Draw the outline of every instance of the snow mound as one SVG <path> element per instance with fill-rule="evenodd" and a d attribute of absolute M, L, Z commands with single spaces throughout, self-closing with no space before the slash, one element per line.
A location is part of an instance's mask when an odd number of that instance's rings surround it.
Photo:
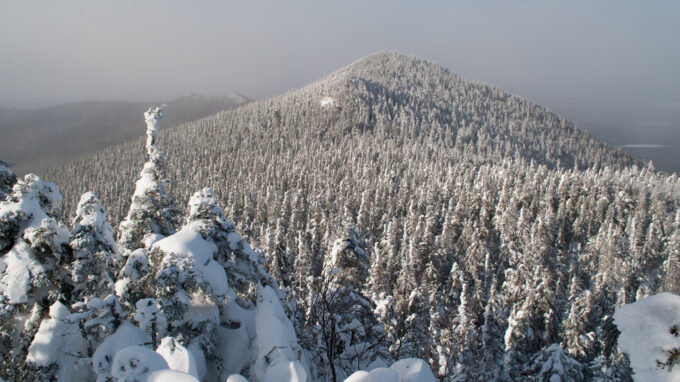
<path fill-rule="evenodd" d="M 389 368 L 376 368 L 370 372 L 362 371 L 358 371 L 349 376 L 344 382 L 401 382 L 398 374 L 396 370 Z"/>
<path fill-rule="evenodd" d="M 264 287 L 260 286 L 258 290 L 258 301 L 255 314 L 256 342 L 258 356 L 251 372 L 258 380 L 267 381 L 306 381 L 307 375 L 305 368 L 300 362 L 302 351 L 298 344 L 293 327 L 283 310 L 281 303 L 275 291 L 269 286 Z"/>
<path fill-rule="evenodd" d="M 369 372 L 361 370 L 354 373 L 347 378 L 344 382 L 437 382 L 427 363 L 421 359 L 417 358 L 407 358 L 397 361 L 388 368 L 380 367 L 374 369 Z"/>
<path fill-rule="evenodd" d="M 199 382 L 199 380 L 193 376 L 180 371 L 164 369 L 164 370 L 155 371 L 148 376 L 147 382 Z"/>
<path fill-rule="evenodd" d="M 434 382 L 436 381 L 428 365 L 422 359 L 416 358 L 408 358 L 397 361 L 390 367 L 398 372 L 399 376 L 399 382 Z"/>
<path fill-rule="evenodd" d="M 246 378 L 239 374 L 231 374 L 226 380 L 226 382 L 248 382 L 248 380 Z"/>
<path fill-rule="evenodd" d="M 114 356 L 122 349 L 130 346 L 141 345 L 152 342 L 149 335 L 126 320 L 119 327 L 114 334 L 110 335 L 106 339 L 96 350 L 92 358 L 93 368 L 97 375 L 105 375 L 109 373 L 111 369 L 111 363 L 114 359 Z"/>
<path fill-rule="evenodd" d="M 303 382 L 307 381 L 307 373 L 304 366 L 298 361 L 286 361 L 284 362 L 279 362 L 269 367 L 266 371 L 263 381 L 272 382 Z"/>
<path fill-rule="evenodd" d="M 156 352 L 160 354 L 165 360 L 167 362 L 170 369 L 182 372 L 190 375 L 198 379 L 199 375 L 197 365 L 193 355 L 190 351 L 179 343 L 172 337 L 166 337 L 161 340 L 161 343 Z"/>
<path fill-rule="evenodd" d="M 621 307 L 617 309 L 614 315 L 614 322 L 621 333 L 618 340 L 618 345 L 621 350 L 629 355 L 635 381 L 680 381 L 680 367 L 671 367 L 659 363 L 666 363 L 671 355 L 671 351 L 680 349 L 680 296 L 670 293 L 661 293 Z"/>
<path fill-rule="evenodd" d="M 149 376 L 154 372 L 159 370 L 168 369 L 168 365 L 162 356 L 155 352 L 146 348 L 139 346 L 129 346 L 117 352 L 113 360 L 111 375 L 119 381 L 148 381 Z"/>

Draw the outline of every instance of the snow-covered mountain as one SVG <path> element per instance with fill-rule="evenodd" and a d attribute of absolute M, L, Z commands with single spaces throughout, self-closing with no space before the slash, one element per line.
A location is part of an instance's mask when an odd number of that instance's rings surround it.
<path fill-rule="evenodd" d="M 150 106 L 147 102 L 88 101 L 35 110 L 15 109 L 0 109 L 0 133 L 4 138 L 0 143 L 1 159 L 11 163 L 14 171 L 19 175 L 45 168 L 49 168 L 84 155 L 143 136 L 143 132 L 138 126 L 138 116 Z M 249 102 L 248 98 L 236 93 L 223 96 L 205 96 L 189 94 L 167 102 L 169 106 L 164 125 L 168 127 L 191 121 Z"/>
<path fill-rule="evenodd" d="M 265 267 L 285 293 L 283 306 L 313 367 L 309 374 L 319 380 L 341 380 L 359 369 L 374 369 L 406 357 L 422 357 L 438 377 L 447 380 L 630 380 L 629 358 L 617 348 L 617 330 L 612 318 L 615 308 L 661 291 L 679 291 L 680 183 L 677 177 L 644 167 L 627 155 L 596 140 L 538 105 L 485 84 L 465 80 L 434 63 L 388 51 L 366 57 L 301 89 L 159 132 L 158 144 L 167 153 L 163 188 L 178 206 L 189 205 L 195 191 L 209 186 L 216 204 L 225 207 L 224 218 L 234 222 L 234 230 L 266 253 Z M 148 158 L 141 140 L 106 149 L 41 174 L 57 182 L 64 195 L 65 214 L 73 215 L 80 193 L 95 191 L 116 227 L 130 227 L 130 199 L 137 192 L 131 181 Z M 183 232 L 179 221 L 157 224 L 149 219 L 149 226 Z M 162 203 L 150 202 L 140 210 L 170 211 Z M 134 248 L 142 237 L 120 235 Z M 152 220 L 167 213 L 140 214 Z"/>

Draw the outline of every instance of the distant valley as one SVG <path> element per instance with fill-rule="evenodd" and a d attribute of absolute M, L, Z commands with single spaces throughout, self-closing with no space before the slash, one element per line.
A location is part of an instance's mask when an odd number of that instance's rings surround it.
<path fill-rule="evenodd" d="M 39 171 L 96 151 L 142 136 L 145 130 L 139 127 L 143 124 L 139 116 L 152 104 L 167 104 L 163 127 L 171 127 L 186 122 L 195 120 L 249 102 L 248 98 L 235 92 L 224 96 L 206 96 L 191 94 L 166 102 L 87 101 L 34 110 L 0 108 L 0 134 L 3 138 L 0 142 L 0 159 L 9 163 L 17 174 Z"/>

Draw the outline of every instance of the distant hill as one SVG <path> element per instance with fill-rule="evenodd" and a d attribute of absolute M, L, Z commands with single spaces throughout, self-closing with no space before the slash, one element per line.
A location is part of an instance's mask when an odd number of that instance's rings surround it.
<path fill-rule="evenodd" d="M 563 381 L 603 380 L 630 381 L 629 359 L 617 349 L 617 330 L 611 319 L 616 307 L 661 291 L 680 291 L 680 179 L 645 166 L 621 150 L 606 145 L 540 105 L 487 84 L 464 79 L 433 62 L 389 51 L 365 57 L 303 88 L 225 111 L 160 132 L 157 143 L 164 153 L 171 193 L 182 208 L 196 188 L 213 187 L 215 198 L 239 233 L 267 253 L 267 269 L 287 291 L 300 344 L 316 356 L 317 380 L 333 380 L 315 331 L 320 325 L 313 309 L 328 276 L 339 274 L 379 319 L 391 358 L 423 357 L 442 380 L 548 380 L 557 375 Z M 100 197 L 114 225 L 126 215 L 136 179 L 146 158 L 141 137 L 39 173 L 46 179 L 55 181 L 64 195 L 65 214 L 72 215 L 81 194 L 92 190 Z M 359 345 L 351 338 L 330 350 L 340 358 L 354 355 Z M 347 309 L 333 313 L 349 325 L 362 309 Z"/>
<path fill-rule="evenodd" d="M 21 174 L 51 167 L 64 162 L 143 135 L 144 131 L 139 128 L 141 120 L 140 115 L 151 105 L 167 103 L 167 112 L 164 118 L 164 127 L 170 127 L 185 122 L 192 121 L 245 103 L 250 100 L 236 92 L 225 96 L 216 96 L 186 95 L 168 102 L 153 102 L 91 101 L 67 104 L 38 110 L 10 109 L 0 108 L 0 134 L 3 138 L 0 142 L 0 159 L 10 163 L 16 173 Z"/>

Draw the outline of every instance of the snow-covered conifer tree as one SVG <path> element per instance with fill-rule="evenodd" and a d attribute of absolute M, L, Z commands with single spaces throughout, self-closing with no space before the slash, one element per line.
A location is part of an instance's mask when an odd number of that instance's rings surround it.
<path fill-rule="evenodd" d="M 384 361 L 387 352 L 384 342 L 384 332 L 373 312 L 375 308 L 374 303 L 363 295 L 369 273 L 369 257 L 364 244 L 354 229 L 349 229 L 344 236 L 335 241 L 325 264 L 323 276 L 313 284 L 310 304 L 307 308 L 305 317 L 307 334 L 311 334 L 311 338 L 306 338 L 307 343 L 313 350 L 316 365 L 324 365 L 328 369 L 319 367 L 316 371 L 319 378 L 336 381 L 349 376 L 353 370 L 364 368 L 370 363 L 379 359 Z"/>
<path fill-rule="evenodd" d="M 24 363 L 28 348 L 38 328 L 47 304 L 51 304 L 61 298 L 68 300 L 70 293 L 70 289 L 66 282 L 65 266 L 70 260 L 67 245 L 70 235 L 66 227 L 53 216 L 54 211 L 61 200 L 61 195 L 53 183 L 45 182 L 35 175 L 29 174 L 13 186 L 11 194 L 0 205 L 0 330 L 3 334 L 5 342 L 1 357 L 2 367 L 15 374 L 9 374 L 14 379 L 20 380 L 24 378 L 25 368 L 19 366 Z"/>
<path fill-rule="evenodd" d="M 0 161 L 0 202 L 5 198 L 5 196 L 10 194 L 13 186 L 16 182 L 17 178 L 13 171 L 9 168 L 5 162 Z"/>
<path fill-rule="evenodd" d="M 136 249 L 144 247 L 147 240 L 156 241 L 161 236 L 166 236 L 174 232 L 177 221 L 178 212 L 175 207 L 173 198 L 168 194 L 167 188 L 170 183 L 165 174 L 163 153 L 157 148 L 156 139 L 159 122 L 162 116 L 162 109 L 157 107 L 148 109 L 144 114 L 147 127 L 146 133 L 147 137 L 146 148 L 148 159 L 139 176 L 127 216 L 121 223 L 119 227 L 119 245 L 126 255 Z"/>
<path fill-rule="evenodd" d="M 79 328 L 78 321 L 61 302 L 57 301 L 49 308 L 49 317 L 43 320 L 29 348 L 26 358 L 26 365 L 31 369 L 36 380 L 46 380 L 68 381 L 85 380 L 91 377 L 87 355 L 87 346 Z"/>
<path fill-rule="evenodd" d="M 569 356 L 567 352 L 562 349 L 559 344 L 555 343 L 542 350 L 531 358 L 527 366 L 522 370 L 523 380 L 530 381 L 553 381 L 555 380 L 567 382 L 581 382 L 586 380 L 583 371 L 583 367 L 580 363 Z"/>
<path fill-rule="evenodd" d="M 114 292 L 114 278 L 122 260 L 113 237 L 113 229 L 107 220 L 105 211 L 97 197 L 92 192 L 83 194 L 77 208 L 75 217 L 72 224 L 73 228 L 70 244 L 73 252 L 74 260 L 69 266 L 70 279 L 73 286 L 72 301 L 84 301 L 84 296 L 103 298 Z"/>

